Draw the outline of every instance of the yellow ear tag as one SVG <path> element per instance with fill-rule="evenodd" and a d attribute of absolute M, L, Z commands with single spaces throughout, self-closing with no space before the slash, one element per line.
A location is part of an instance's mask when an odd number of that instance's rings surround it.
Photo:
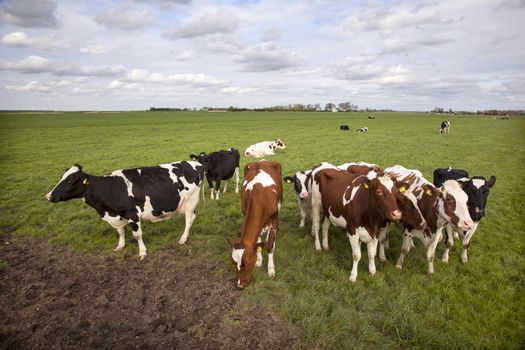
<path fill-rule="evenodd" d="M 405 187 L 400 187 L 399 191 L 400 193 L 404 193 L 406 191 Z"/>
<path fill-rule="evenodd" d="M 263 251 L 261 250 L 263 250 L 261 246 L 259 246 L 257 248 L 257 252 L 259 253 Z"/>
<path fill-rule="evenodd" d="M 85 178 L 82 183 L 85 185 L 88 185 L 89 183 L 88 179 L 86 178 Z"/>
<path fill-rule="evenodd" d="M 431 189 L 427 189 L 425 193 L 429 196 L 433 196 L 431 195 L 433 194 Z"/>
<path fill-rule="evenodd" d="M 369 187 L 367 183 L 364 183 L 365 190 L 366 189 L 370 188 Z"/>

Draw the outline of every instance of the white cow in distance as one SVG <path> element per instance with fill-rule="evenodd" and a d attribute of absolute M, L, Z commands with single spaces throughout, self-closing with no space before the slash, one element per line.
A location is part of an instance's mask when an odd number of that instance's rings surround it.
<path fill-rule="evenodd" d="M 269 155 L 275 155 L 275 149 L 285 149 L 285 146 L 281 139 L 276 139 L 272 141 L 265 141 L 254 144 L 250 146 L 245 150 L 244 155 L 247 157 L 257 157 L 255 158 L 263 157 Z"/>

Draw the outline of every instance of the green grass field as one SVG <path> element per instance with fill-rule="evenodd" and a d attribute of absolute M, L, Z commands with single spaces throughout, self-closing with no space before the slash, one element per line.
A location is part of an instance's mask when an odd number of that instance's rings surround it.
<path fill-rule="evenodd" d="M 0 114 L 0 228 L 22 234 L 52 237 L 52 241 L 83 251 L 117 255 L 139 253 L 128 228 L 124 253 L 112 252 L 117 243 L 117 233 L 98 217 L 95 211 L 79 200 L 56 204 L 47 203 L 43 197 L 56 184 L 65 168 L 79 162 L 89 174 L 100 175 L 118 169 L 186 160 L 189 154 L 235 147 L 242 153 L 252 143 L 280 137 L 288 147 L 271 158 L 283 164 L 283 177 L 308 168 L 324 160 L 337 164 L 352 161 L 368 161 L 385 167 L 396 164 L 421 170 L 430 181 L 434 168 L 451 166 L 467 169 L 471 175 L 497 176 L 497 180 L 488 200 L 487 215 L 481 223 L 469 249 L 469 264 L 463 265 L 459 259 L 461 246 L 456 240 L 448 265 L 436 260 L 434 276 L 426 275 L 427 263 L 422 245 L 417 240 L 401 271 L 394 267 L 401 243 L 399 232 L 392 229 L 387 264 L 377 263 L 378 272 L 373 277 L 367 273 L 367 253 L 361 259 L 357 284 L 348 281 L 352 263 L 350 244 L 341 229 L 331 228 L 331 251 L 315 253 L 308 218 L 305 230 L 299 228 L 299 209 L 291 186 L 286 185 L 275 257 L 276 277 L 270 280 L 262 269 L 257 270 L 246 293 L 304 329 L 303 347 L 334 349 L 389 349 L 400 348 L 423 349 L 516 349 L 525 347 L 525 180 L 525 119 L 495 120 L 479 116 L 434 116 L 416 113 L 375 113 L 376 120 L 368 120 L 365 113 L 275 113 L 128 112 L 121 113 Z M 209 199 L 199 204 L 196 220 L 186 246 L 178 247 L 177 242 L 183 230 L 184 220 L 180 215 L 167 222 L 143 225 L 145 243 L 150 255 L 169 246 L 181 251 L 190 250 L 200 257 L 223 260 L 225 279 L 234 274 L 229 261 L 229 247 L 224 239 L 239 236 L 242 222 L 239 197 L 231 186 L 218 202 Z M 451 134 L 438 135 L 439 124 L 444 119 L 451 120 Z M 348 124 L 352 130 L 365 125 L 370 133 L 340 132 L 340 124 Z M 436 250 L 439 258 L 443 252 L 442 242 Z M 249 160 L 241 155 L 241 169 Z"/>

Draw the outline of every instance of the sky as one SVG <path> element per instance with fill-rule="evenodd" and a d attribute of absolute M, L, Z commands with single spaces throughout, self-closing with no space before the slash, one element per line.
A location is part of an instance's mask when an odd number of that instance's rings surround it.
<path fill-rule="evenodd" d="M 91 110 L 141 110 L 153 107 L 264 107 L 293 104 L 318 104 L 349 102 L 362 108 L 427 111 L 439 106 L 447 110 L 525 109 L 525 0 L 460 0 L 446 1 L 240 0 L 223 1 L 205 0 L 0 0 L 0 109 Z"/>

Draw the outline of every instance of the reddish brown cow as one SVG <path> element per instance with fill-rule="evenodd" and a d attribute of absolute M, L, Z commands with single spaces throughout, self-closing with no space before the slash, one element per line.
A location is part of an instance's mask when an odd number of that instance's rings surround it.
<path fill-rule="evenodd" d="M 372 275 L 376 272 L 375 259 L 380 229 L 385 219 L 398 221 L 401 217 L 401 213 L 396 203 L 395 195 L 399 190 L 397 185 L 390 178 L 385 176 L 370 178 L 363 176 L 356 177 L 343 170 L 338 169 L 328 164 L 323 164 L 312 172 L 313 183 L 312 190 L 312 207 L 316 241 L 316 249 L 320 250 L 318 239 L 319 222 L 320 218 L 319 211 L 322 206 L 325 217 L 323 224 L 323 243 L 327 245 L 328 229 L 330 224 L 345 228 L 351 244 L 353 256 L 353 264 L 350 279 L 351 283 L 356 281 L 358 264 L 361 257 L 360 242 L 367 243 L 369 259 L 369 271 Z"/>
<path fill-rule="evenodd" d="M 244 288 L 249 284 L 251 275 L 255 266 L 262 266 L 262 248 L 261 237 L 263 232 L 267 232 L 266 243 L 266 249 L 268 253 L 268 275 L 272 278 L 275 274 L 273 255 L 279 222 L 278 215 L 282 200 L 282 182 L 281 178 L 282 168 L 278 162 L 270 161 L 260 161 L 247 164 L 244 169 L 244 180 L 241 192 L 241 199 L 244 221 L 240 241 L 229 241 L 233 251 L 231 258 L 237 272 L 237 287 Z"/>

